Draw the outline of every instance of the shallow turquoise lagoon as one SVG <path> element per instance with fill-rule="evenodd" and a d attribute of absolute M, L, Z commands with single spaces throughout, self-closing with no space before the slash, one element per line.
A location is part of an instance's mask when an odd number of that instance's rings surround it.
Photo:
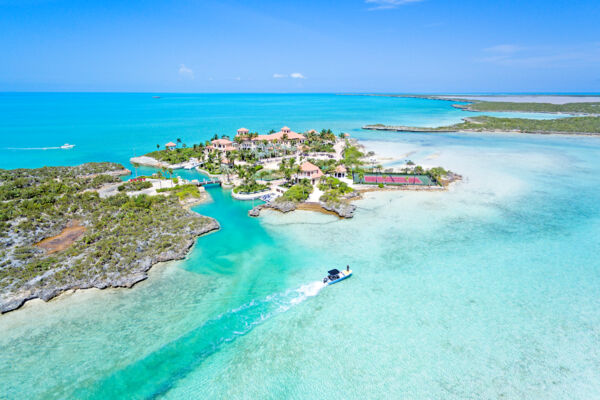
<path fill-rule="evenodd" d="M 287 214 L 267 213 L 257 220 L 245 216 L 252 203 L 233 201 L 226 190 L 208 189 L 213 201 L 194 209 L 219 220 L 223 229 L 200 239 L 186 260 L 155 266 L 149 279 L 130 290 L 80 291 L 46 303 L 34 300 L 18 311 L 0 316 L 0 398 L 154 398 L 177 399 L 200 398 L 280 398 L 555 399 L 600 398 L 600 297 L 600 263 L 596 257 L 600 249 L 600 142 L 597 138 L 523 135 L 357 133 L 368 148 L 391 158 L 410 158 L 419 163 L 444 166 L 464 175 L 464 181 L 443 193 L 405 192 L 371 193 L 357 203 L 359 210 L 352 221 L 309 212 Z M 319 281 L 330 267 L 343 267 L 349 263 L 356 275 L 342 283 L 324 289 Z M 251 124 L 233 121 L 232 127 Z M 320 128 L 319 121 L 305 123 Z"/>
<path fill-rule="evenodd" d="M 460 122 L 461 118 L 481 114 L 462 111 L 451 107 L 452 102 L 421 99 L 353 96 L 343 96 L 331 94 L 187 94 L 161 94 L 159 100 L 149 94 L 85 93 L 0 93 L 0 168 L 37 167 L 48 165 L 71 165 L 91 161 L 115 161 L 128 165 L 129 158 L 156 150 L 156 144 L 162 145 L 177 138 L 190 145 L 210 139 L 214 134 L 233 136 L 238 128 L 243 127 L 263 133 L 287 125 L 296 131 L 329 128 L 335 131 L 360 132 L 360 127 L 366 124 L 381 123 L 427 126 L 435 126 Z M 557 118 L 554 114 L 488 113 L 485 115 L 528 116 L 534 118 Z M 56 148 L 66 143 L 75 144 L 74 149 L 66 150 Z"/>

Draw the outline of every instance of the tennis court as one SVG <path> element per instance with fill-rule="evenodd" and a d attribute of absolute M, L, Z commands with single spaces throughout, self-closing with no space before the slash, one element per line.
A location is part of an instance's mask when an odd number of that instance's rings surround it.
<path fill-rule="evenodd" d="M 433 186 L 438 186 L 438 184 L 427 175 L 415 175 L 391 173 L 383 173 L 379 174 L 367 173 L 361 178 L 359 174 L 355 173 L 353 175 L 353 180 L 355 184 L 373 184 L 396 185 L 410 185 Z"/>

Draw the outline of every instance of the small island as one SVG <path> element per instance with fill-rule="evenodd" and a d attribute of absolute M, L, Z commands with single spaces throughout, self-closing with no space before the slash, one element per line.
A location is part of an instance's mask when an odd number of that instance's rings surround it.
<path fill-rule="evenodd" d="M 518 102 L 496 101 L 481 101 L 480 100 L 470 102 L 466 104 L 452 104 L 453 107 L 467 111 L 480 112 L 515 112 L 563 114 L 573 115 L 596 116 L 600 116 L 600 102 L 577 102 L 560 104 L 546 103 Z"/>
<path fill-rule="evenodd" d="M 479 116 L 463 118 L 463 122 L 454 125 L 434 127 L 397 126 L 378 123 L 362 126 L 366 130 L 373 130 L 407 132 L 447 132 L 514 133 L 548 134 L 583 135 L 600 135 L 600 102 L 592 101 L 579 101 L 560 103 L 521 101 L 504 101 L 470 100 L 468 96 L 429 95 L 363 94 L 367 96 L 377 96 L 407 98 L 419 98 L 433 100 L 451 101 L 453 107 L 464 111 L 479 112 L 510 112 L 560 114 L 569 115 L 569 117 L 552 119 L 502 118 L 487 116 Z M 542 100 L 549 101 L 553 96 L 539 96 Z M 583 96 L 572 96 L 575 101 Z M 496 99 L 494 95 L 489 99 Z"/>
<path fill-rule="evenodd" d="M 0 311 L 4 313 L 18 308 L 27 300 L 37 298 L 47 301 L 67 290 L 88 288 L 129 287 L 147 278 L 147 272 L 155 263 L 183 258 L 200 235 L 219 229 L 217 221 L 191 211 L 185 207 L 189 198 L 198 199 L 202 195 L 196 186 L 159 178 L 137 178 L 124 183 L 119 177 L 131 173 L 116 163 L 88 163 L 73 167 L 49 167 L 33 169 L 0 170 L 0 260 Z"/>
<path fill-rule="evenodd" d="M 366 130 L 396 131 L 399 132 L 468 132 L 491 133 L 516 133 L 582 135 L 593 136 L 600 135 L 600 117 L 588 116 L 559 118 L 555 119 L 546 119 L 542 120 L 519 118 L 502 118 L 486 116 L 478 116 L 472 117 L 464 118 L 462 123 L 447 126 L 431 127 L 391 126 L 381 124 L 367 125 L 362 128 Z"/>
<path fill-rule="evenodd" d="M 215 136 L 209 141 L 189 146 L 180 139 L 165 144 L 163 149 L 157 144 L 157 150 L 140 157 L 130 159 L 132 163 L 161 167 L 164 172 L 179 168 L 195 169 L 209 176 L 217 178 L 224 186 L 232 188 L 231 195 L 238 200 L 260 199 L 266 201 L 249 212 L 249 216 L 258 216 L 263 209 L 272 209 L 285 212 L 301 209 L 335 214 L 342 218 L 352 218 L 356 207 L 349 202 L 361 197 L 361 193 L 366 191 L 396 189 L 411 190 L 442 190 L 461 177 L 440 167 L 427 170 L 413 163 L 408 163 L 399 167 L 385 167 L 373 161 L 375 154 L 365 152 L 363 147 L 347 133 L 334 134 L 330 129 L 314 130 L 298 133 L 285 126 L 278 131 L 273 130 L 266 134 L 252 133 L 246 128 L 239 128 L 232 141 L 228 135 Z"/>

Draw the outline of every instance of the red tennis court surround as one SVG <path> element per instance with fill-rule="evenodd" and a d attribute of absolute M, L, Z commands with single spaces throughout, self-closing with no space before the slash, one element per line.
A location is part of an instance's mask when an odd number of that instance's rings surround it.
<path fill-rule="evenodd" d="M 365 176 L 363 180 L 367 183 L 374 183 L 397 184 L 422 184 L 422 181 L 417 177 L 409 177 L 387 176 Z"/>

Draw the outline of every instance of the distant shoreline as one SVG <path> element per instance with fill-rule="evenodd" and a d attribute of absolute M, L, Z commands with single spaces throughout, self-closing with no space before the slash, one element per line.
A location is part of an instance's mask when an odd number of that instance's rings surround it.
<path fill-rule="evenodd" d="M 432 128 L 426 127 L 394 126 L 380 125 L 366 125 L 361 128 L 365 130 L 370 130 L 394 132 L 417 133 L 492 133 L 527 134 L 550 135 L 579 136 L 600 136 L 600 132 L 578 132 L 556 131 L 550 131 L 536 130 L 529 131 L 517 130 L 487 129 L 483 128 L 479 129 L 446 129 L 451 127 Z"/>
<path fill-rule="evenodd" d="M 509 100 L 498 100 L 501 99 L 541 99 L 564 98 L 571 98 L 588 99 L 593 98 L 600 102 L 600 94 L 579 94 L 575 95 L 567 94 L 558 94 L 554 95 L 550 94 L 502 94 L 480 95 L 462 95 L 440 94 L 389 94 L 367 93 L 350 93 L 346 94 L 337 94 L 341 96 L 361 96 L 384 97 L 411 98 L 449 101 L 466 102 L 478 101 L 478 100 L 483 98 L 487 99 L 479 101 L 502 101 L 509 102 Z M 541 103 L 545 102 L 537 101 Z"/>

